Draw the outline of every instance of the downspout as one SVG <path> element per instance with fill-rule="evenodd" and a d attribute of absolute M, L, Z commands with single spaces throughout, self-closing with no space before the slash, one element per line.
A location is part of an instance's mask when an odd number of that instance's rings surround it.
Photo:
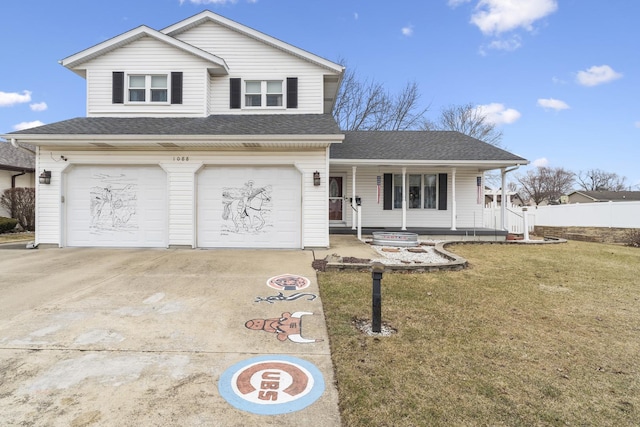
<path fill-rule="evenodd" d="M 21 173 L 14 175 L 11 176 L 11 187 L 12 189 L 15 188 L 16 182 L 16 178 L 18 177 L 26 174 L 26 171 L 22 171 Z"/>
<path fill-rule="evenodd" d="M 11 138 L 10 141 L 11 144 L 14 148 L 21 149 L 34 155 L 36 155 L 36 152 L 25 147 L 19 145 L 16 139 L 15 138 Z"/>
<path fill-rule="evenodd" d="M 501 170 L 501 176 L 502 182 L 501 187 L 501 229 L 507 232 L 506 213 L 506 174 L 513 171 L 517 170 L 520 166 L 519 164 L 514 167 L 509 169 L 503 168 Z"/>

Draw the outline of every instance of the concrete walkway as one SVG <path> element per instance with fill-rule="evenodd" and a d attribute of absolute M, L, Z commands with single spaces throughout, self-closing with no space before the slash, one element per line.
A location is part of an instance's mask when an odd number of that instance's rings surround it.
<path fill-rule="evenodd" d="M 338 403 L 327 333 L 315 272 L 312 268 L 313 251 L 262 250 L 172 250 L 86 249 L 69 248 L 63 249 L 0 249 L 0 425 L 65 426 L 277 426 L 340 426 Z M 268 286 L 268 279 L 285 275 L 275 280 Z"/>

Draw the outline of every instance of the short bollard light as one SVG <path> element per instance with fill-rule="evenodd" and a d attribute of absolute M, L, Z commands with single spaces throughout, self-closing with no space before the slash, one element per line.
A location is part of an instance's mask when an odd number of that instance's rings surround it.
<path fill-rule="evenodd" d="M 373 280 L 372 293 L 372 332 L 377 333 L 381 333 L 381 282 L 384 270 L 384 264 L 378 262 L 372 263 L 372 276 Z"/>

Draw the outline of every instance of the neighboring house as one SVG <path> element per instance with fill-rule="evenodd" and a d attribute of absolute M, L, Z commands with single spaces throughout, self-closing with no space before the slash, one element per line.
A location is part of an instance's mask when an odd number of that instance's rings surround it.
<path fill-rule="evenodd" d="M 0 197 L 6 189 L 22 187 L 34 188 L 35 184 L 35 155 L 30 153 L 29 151 L 35 152 L 35 147 L 29 146 L 24 149 L 16 148 L 9 143 L 0 141 Z M 0 206 L 0 216 L 10 217 L 10 213 Z"/>
<path fill-rule="evenodd" d="M 485 186 L 485 205 L 501 206 L 502 197 L 502 189 L 493 189 Z M 511 191 L 507 191 L 506 194 L 508 200 L 511 205 L 520 206 L 524 206 L 526 205 L 525 201 L 521 198 L 517 192 Z"/>
<path fill-rule="evenodd" d="M 567 203 L 584 203 L 607 202 L 640 201 L 640 191 L 588 191 L 578 190 L 580 191 L 575 191 L 567 195 Z"/>
<path fill-rule="evenodd" d="M 353 228 L 355 199 L 361 200 L 363 226 L 388 228 L 433 227 L 451 230 L 483 223 L 483 171 L 529 163 L 524 159 L 480 141 L 455 132 L 341 132 L 331 114 L 344 72 L 344 67 L 210 12 L 206 11 L 159 31 L 141 26 L 62 60 L 62 64 L 87 80 L 87 116 L 2 135 L 17 144 L 36 144 L 38 172 L 51 174 L 50 184 L 37 185 L 36 243 L 64 246 L 201 247 L 305 248 L 329 246 L 329 228 Z"/>

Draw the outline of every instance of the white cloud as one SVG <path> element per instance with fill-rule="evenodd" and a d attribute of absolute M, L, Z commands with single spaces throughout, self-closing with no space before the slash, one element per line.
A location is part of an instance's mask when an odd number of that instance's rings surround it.
<path fill-rule="evenodd" d="M 552 109 L 558 111 L 568 109 L 570 109 L 569 105 L 563 101 L 551 98 L 546 99 L 538 99 L 537 105 L 546 109 Z"/>
<path fill-rule="evenodd" d="M 543 157 L 535 160 L 532 163 L 533 166 L 538 167 L 546 167 L 549 163 L 548 159 Z"/>
<path fill-rule="evenodd" d="M 595 86 L 601 84 L 607 83 L 622 77 L 622 74 L 615 71 L 608 65 L 602 65 L 600 66 L 593 66 L 585 71 L 579 71 L 577 74 L 577 80 L 579 84 L 586 86 Z"/>
<path fill-rule="evenodd" d="M 638 128 L 640 128 L 640 121 L 636 121 L 635 123 L 635 127 Z"/>
<path fill-rule="evenodd" d="M 14 92 L 12 93 L 0 92 L 0 107 L 7 106 L 11 106 L 22 103 L 27 103 L 31 101 L 31 92 L 25 90 L 22 94 Z"/>
<path fill-rule="evenodd" d="M 24 122 L 14 125 L 13 128 L 17 131 L 27 129 L 44 125 L 44 123 L 40 121 L 36 120 L 37 121 L 28 122 Z"/>
<path fill-rule="evenodd" d="M 494 50 L 512 51 L 516 50 L 522 46 L 521 37 L 517 35 L 515 35 L 507 39 L 497 40 L 492 41 L 487 47 Z"/>
<path fill-rule="evenodd" d="M 31 110 L 37 112 L 44 111 L 48 109 L 46 102 L 39 102 L 41 103 L 36 103 L 30 104 L 30 106 Z"/>
<path fill-rule="evenodd" d="M 476 6 L 476 10 L 471 18 L 471 22 L 477 26 L 483 33 L 488 35 L 506 32 L 521 28 L 529 31 L 533 30 L 533 23 L 551 14 L 557 10 L 558 6 L 556 0 L 479 0 Z M 457 5 L 463 2 L 460 0 L 449 0 L 449 5 Z"/>
<path fill-rule="evenodd" d="M 354 20 L 358 20 L 359 19 L 359 15 L 356 11 L 353 16 L 354 16 Z"/>
<path fill-rule="evenodd" d="M 448 0 L 448 4 L 449 6 L 454 8 L 462 4 L 470 2 L 472 0 Z"/>
<path fill-rule="evenodd" d="M 403 27 L 401 31 L 403 35 L 409 37 L 413 35 L 414 30 L 412 25 L 408 25 L 408 26 Z"/>
<path fill-rule="evenodd" d="M 490 103 L 492 104 L 480 105 L 476 107 L 479 113 L 489 122 L 497 125 L 514 123 L 516 121 L 521 117 L 521 113 L 514 109 L 506 108 L 503 104 L 497 103 Z"/>
<path fill-rule="evenodd" d="M 553 77 L 552 78 L 552 82 L 555 84 L 566 84 L 567 82 L 555 76 Z"/>

